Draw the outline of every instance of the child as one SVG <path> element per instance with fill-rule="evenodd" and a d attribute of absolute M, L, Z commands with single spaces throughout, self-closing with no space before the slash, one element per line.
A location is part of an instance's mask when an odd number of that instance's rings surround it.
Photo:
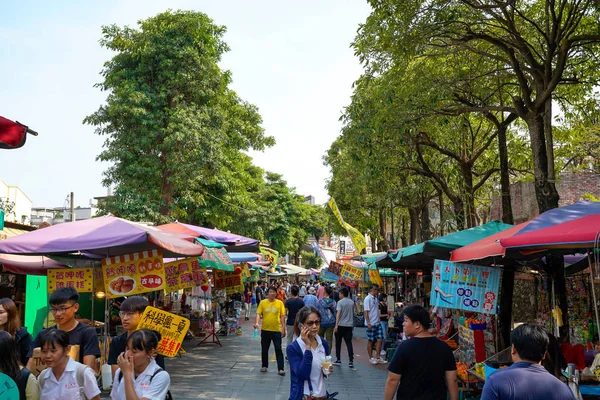
<path fill-rule="evenodd" d="M 118 360 L 119 368 L 116 372 L 110 399 L 117 400 L 148 399 L 161 399 L 170 398 L 169 388 L 170 384 L 170 377 L 168 373 L 158 366 L 154 359 L 161 336 L 158 332 L 144 329 L 133 332 L 127 339 L 127 350 L 119 355 Z"/>
<path fill-rule="evenodd" d="M 127 339 L 137 328 L 143 313 L 148 305 L 148 301 L 144 297 L 138 296 L 131 296 L 122 302 L 119 313 L 123 327 L 126 329 L 126 332 L 114 338 L 110 345 L 108 360 L 108 364 L 111 365 L 113 377 L 118 368 L 117 360 L 120 354 L 126 351 L 126 345 Z M 162 355 L 157 355 L 156 360 L 157 364 L 163 369 L 165 369 L 164 358 Z"/>
<path fill-rule="evenodd" d="M 40 339 L 41 353 L 42 360 L 48 368 L 42 371 L 38 378 L 41 399 L 82 400 L 80 399 L 100 400 L 100 393 L 94 372 L 90 367 L 73 360 L 68 355 L 70 350 L 69 335 L 65 331 L 57 329 L 51 329 L 46 331 Z"/>

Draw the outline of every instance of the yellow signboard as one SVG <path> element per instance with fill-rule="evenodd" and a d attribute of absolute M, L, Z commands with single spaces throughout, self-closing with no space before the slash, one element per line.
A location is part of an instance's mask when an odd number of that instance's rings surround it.
<path fill-rule="evenodd" d="M 68 268 L 64 269 L 48 269 L 48 292 L 53 292 L 57 289 L 65 287 L 73 287 L 79 292 L 92 292 L 93 273 L 91 268 Z"/>
<path fill-rule="evenodd" d="M 153 250 L 126 255 L 108 258 L 102 260 L 102 273 L 107 296 L 110 297 L 118 297 L 128 295 L 132 295 L 164 289 L 166 280 L 164 271 L 162 254 L 160 250 Z"/>
<path fill-rule="evenodd" d="M 221 290 L 226 289 L 227 293 L 235 293 L 240 291 L 243 292 L 244 288 L 242 283 L 241 274 L 236 274 L 233 272 L 229 272 L 218 270 L 213 270 L 213 278 L 214 286 L 215 290 Z"/>
<path fill-rule="evenodd" d="M 348 263 L 344 263 L 340 275 L 340 280 L 347 281 L 351 282 L 354 281 L 362 280 L 363 274 L 363 269 L 352 265 Z"/>
<path fill-rule="evenodd" d="M 376 284 L 380 286 L 383 286 L 383 282 L 378 270 L 376 269 L 369 269 L 369 276 L 371 283 Z"/>
<path fill-rule="evenodd" d="M 190 325 L 189 319 L 159 309 L 154 307 L 148 306 L 145 310 L 140 319 L 137 329 L 148 329 L 158 331 L 161 335 L 161 340 L 158 345 L 157 352 L 167 357 L 175 357 L 179 351 Z"/>
<path fill-rule="evenodd" d="M 177 291 L 181 289 L 187 288 L 203 284 L 208 281 L 208 275 L 205 268 L 201 268 L 199 264 L 198 259 L 195 257 L 171 262 L 164 265 L 166 280 L 166 285 L 165 292 L 168 293 Z"/>

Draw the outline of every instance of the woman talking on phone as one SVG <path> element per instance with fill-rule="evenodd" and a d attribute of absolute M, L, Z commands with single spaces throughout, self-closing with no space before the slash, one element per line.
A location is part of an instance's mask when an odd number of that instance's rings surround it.
<path fill-rule="evenodd" d="M 311 306 L 305 306 L 298 311 L 293 328 L 294 335 L 298 337 L 288 346 L 286 350 L 291 372 L 291 383 L 290 400 L 325 400 L 327 396 L 324 380 L 324 376 L 328 376 L 333 370 L 331 359 L 325 357 L 329 352 L 329 344 L 318 335 L 321 320 L 321 316 L 317 309 Z"/>

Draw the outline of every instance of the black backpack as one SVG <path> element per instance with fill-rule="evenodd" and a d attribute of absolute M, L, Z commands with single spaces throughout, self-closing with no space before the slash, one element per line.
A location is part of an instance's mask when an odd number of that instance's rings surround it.
<path fill-rule="evenodd" d="M 17 384 L 20 396 L 20 400 L 26 400 L 26 388 L 28 379 L 31 374 L 31 372 L 26 368 L 22 368 L 21 371 L 21 376 Z"/>
<path fill-rule="evenodd" d="M 150 378 L 149 382 L 151 383 L 153 378 L 159 373 L 165 370 L 159 367 L 153 374 Z M 168 390 L 166 395 L 165 400 L 173 400 L 170 390 Z M 119 372 L 119 376 L 117 378 L 118 382 L 120 383 L 123 377 L 123 376 L 120 370 Z"/>

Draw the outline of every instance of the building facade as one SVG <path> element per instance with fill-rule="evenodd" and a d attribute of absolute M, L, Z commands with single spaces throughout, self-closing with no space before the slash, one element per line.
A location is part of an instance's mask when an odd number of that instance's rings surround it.
<path fill-rule="evenodd" d="M 0 200 L 3 204 L 7 202 L 10 203 L 9 210 L 5 210 L 5 221 L 21 224 L 30 224 L 30 219 L 32 207 L 32 200 L 17 186 L 9 185 L 0 179 Z"/>

